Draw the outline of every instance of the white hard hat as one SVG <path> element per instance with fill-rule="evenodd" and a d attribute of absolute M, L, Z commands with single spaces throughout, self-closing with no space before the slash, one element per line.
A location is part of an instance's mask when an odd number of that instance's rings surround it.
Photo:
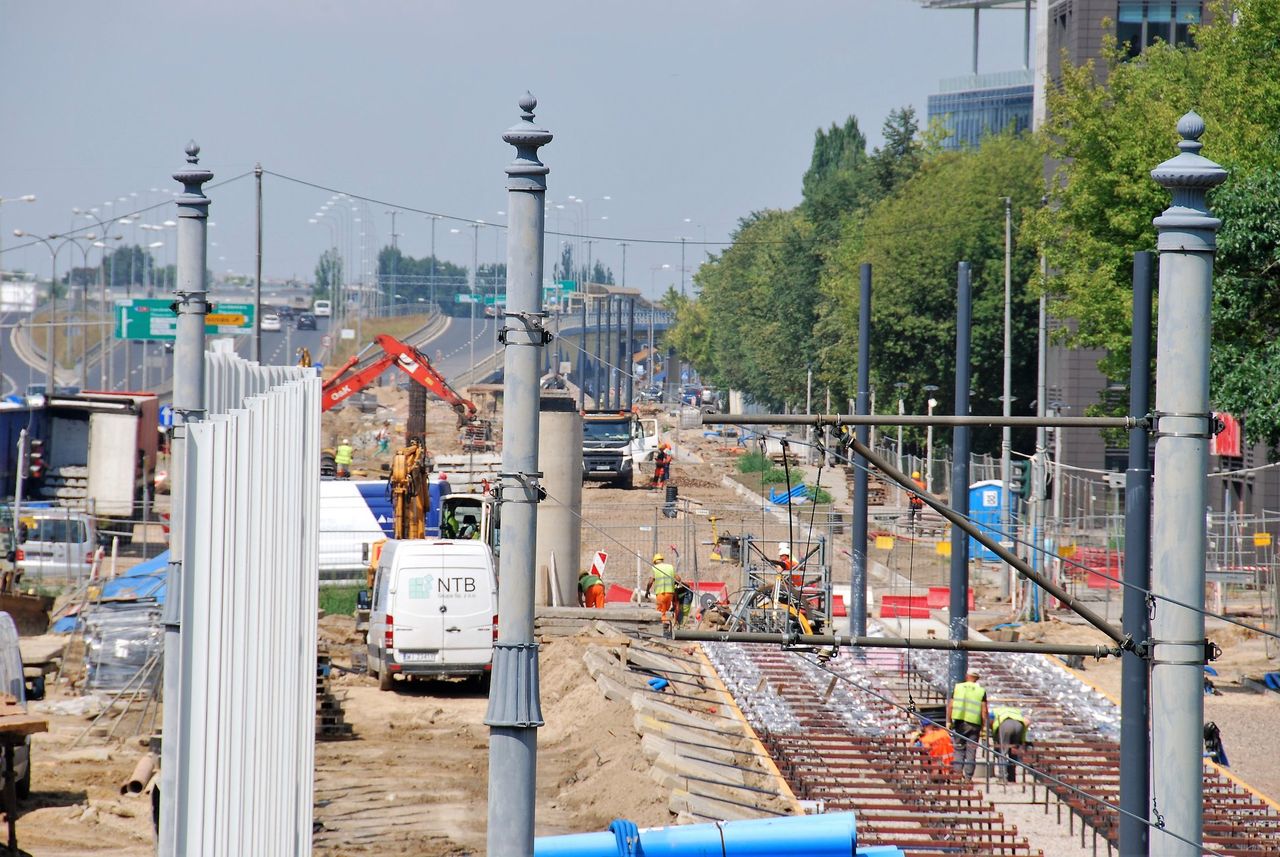
<path fill-rule="evenodd" d="M 343 438 L 341 442 L 343 444 L 349 444 L 350 440 L 347 438 Z"/>
<path fill-rule="evenodd" d="M 784 554 L 789 556 L 791 553 L 790 545 L 786 542 L 780 542 L 777 549 L 780 556 Z"/>

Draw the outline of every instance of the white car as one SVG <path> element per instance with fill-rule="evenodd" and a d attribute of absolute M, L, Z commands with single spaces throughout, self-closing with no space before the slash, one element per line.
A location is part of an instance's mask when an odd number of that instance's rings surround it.
<path fill-rule="evenodd" d="M 261 330 L 279 332 L 282 326 L 281 320 L 279 316 L 275 314 L 264 314 L 261 320 Z"/>
<path fill-rule="evenodd" d="M 313 314 L 317 317 L 330 317 L 332 313 L 332 306 L 330 301 L 326 300 L 315 300 L 313 306 Z"/>

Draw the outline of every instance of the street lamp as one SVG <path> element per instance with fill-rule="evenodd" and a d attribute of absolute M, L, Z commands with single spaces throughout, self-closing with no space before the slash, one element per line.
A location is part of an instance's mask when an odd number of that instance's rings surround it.
<path fill-rule="evenodd" d="M 0 197 L 0 207 L 9 202 L 35 202 L 37 197 L 33 194 L 27 194 L 17 197 Z M 4 279 L 3 273 L 2 244 L 2 230 L 0 230 L 0 284 L 2 284 Z M 0 295 L 0 304 L 2 304 L 2 295 Z"/>
<path fill-rule="evenodd" d="M 57 283 L 57 256 L 61 249 L 74 239 L 64 237 L 55 247 L 54 242 L 62 237 L 55 233 L 44 237 L 26 232 L 21 229 L 14 229 L 13 234 L 17 237 L 26 237 L 42 243 L 51 254 L 50 309 L 49 322 L 47 328 L 49 332 L 46 338 L 47 373 L 46 382 L 46 394 L 53 394 L 55 387 L 55 350 L 54 325 L 57 315 L 56 287 Z"/>
<path fill-rule="evenodd" d="M 927 426 L 926 457 L 926 487 L 929 492 L 933 493 L 932 443 L 933 439 L 933 427 L 931 423 Z M 935 385 L 924 385 L 923 389 L 930 397 L 927 402 L 928 416 L 932 417 L 934 408 L 940 403 L 931 395 L 940 388 Z"/>

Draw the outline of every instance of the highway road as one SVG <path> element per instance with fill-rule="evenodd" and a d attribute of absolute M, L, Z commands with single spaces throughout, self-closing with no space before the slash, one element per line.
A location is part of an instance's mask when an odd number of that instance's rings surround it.
<path fill-rule="evenodd" d="M 122 389 L 138 392 L 159 392 L 164 400 L 169 398 L 173 356 L 166 343 L 116 340 L 111 347 L 90 356 L 85 380 L 75 379 L 74 384 L 87 389 Z M 495 319 L 477 316 L 473 326 L 470 318 L 453 318 L 445 329 L 422 349 L 446 378 L 452 379 L 470 366 L 473 339 L 475 360 L 481 361 L 497 349 Z M 14 324 L 30 318 L 31 313 L 12 312 L 0 314 L 0 395 L 20 394 L 32 384 L 45 384 L 46 368 L 42 358 L 28 348 L 20 348 L 22 337 L 15 337 Z M 338 341 L 338 331 L 331 329 L 331 318 L 317 318 L 317 330 L 296 330 L 296 319 L 285 319 L 282 331 L 262 332 L 262 362 L 271 365 L 293 365 L 298 347 L 308 348 L 317 363 L 330 364 L 323 340 Z M 246 358 L 252 355 L 252 340 L 248 334 L 233 336 L 237 353 Z M 377 319 L 366 319 L 362 330 L 369 338 L 377 328 Z M 68 384 L 69 369 L 60 371 L 59 383 Z"/>

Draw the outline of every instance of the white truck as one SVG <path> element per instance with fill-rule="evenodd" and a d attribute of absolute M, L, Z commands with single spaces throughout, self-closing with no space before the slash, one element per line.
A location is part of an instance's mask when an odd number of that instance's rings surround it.
<path fill-rule="evenodd" d="M 637 463 L 651 461 L 660 445 L 657 418 L 641 418 L 629 412 L 596 412 L 583 413 L 583 481 L 609 481 L 613 487 L 632 488 Z"/>

